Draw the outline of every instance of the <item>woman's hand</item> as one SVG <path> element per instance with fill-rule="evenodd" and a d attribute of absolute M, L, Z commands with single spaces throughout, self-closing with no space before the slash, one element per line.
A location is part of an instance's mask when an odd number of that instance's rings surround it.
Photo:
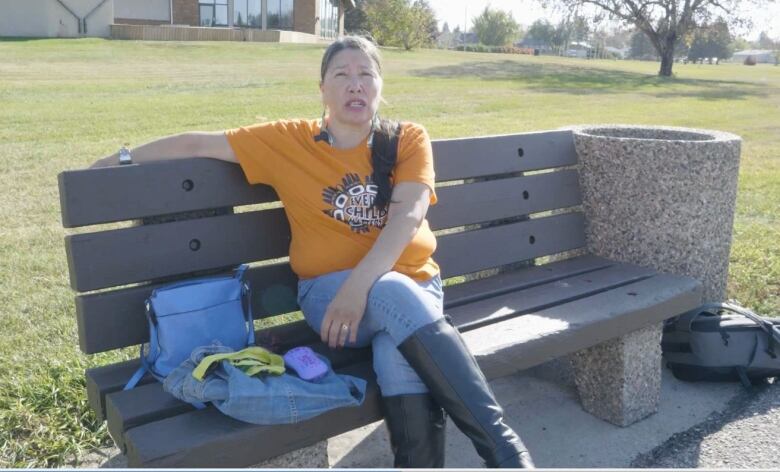
<path fill-rule="evenodd" d="M 416 234 L 426 215 L 430 198 L 430 189 L 426 184 L 415 182 L 399 182 L 394 188 L 386 224 L 369 252 L 353 270 L 327 309 L 321 328 L 321 339 L 332 348 L 342 347 L 347 343 L 347 334 L 351 343 L 356 342 L 359 324 L 364 314 L 370 289 L 383 274 L 391 270 L 405 248 Z M 348 329 L 342 329 L 345 324 Z"/>
<path fill-rule="evenodd" d="M 344 346 L 348 338 L 351 343 L 356 343 L 359 324 L 366 308 L 368 295 L 370 287 L 350 277 L 344 283 L 328 307 L 321 328 L 321 339 L 332 348 L 340 348 Z"/>

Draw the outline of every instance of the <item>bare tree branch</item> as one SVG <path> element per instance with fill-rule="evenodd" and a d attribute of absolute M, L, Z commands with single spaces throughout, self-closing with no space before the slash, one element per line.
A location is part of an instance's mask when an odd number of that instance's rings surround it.
<path fill-rule="evenodd" d="M 586 5 L 594 6 L 608 13 L 614 18 L 632 24 L 646 35 L 662 58 L 660 75 L 671 75 L 675 45 L 694 29 L 698 23 L 707 21 L 716 13 L 725 13 L 732 24 L 741 22 L 735 11 L 739 3 L 746 0 L 573 0 L 541 0 L 573 8 L 577 6 Z M 748 0 L 756 6 L 773 2 L 777 0 Z"/>

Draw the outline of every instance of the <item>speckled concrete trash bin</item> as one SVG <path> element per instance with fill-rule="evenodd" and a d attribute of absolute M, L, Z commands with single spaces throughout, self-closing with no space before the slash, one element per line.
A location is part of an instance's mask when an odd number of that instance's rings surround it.
<path fill-rule="evenodd" d="M 717 131 L 681 128 L 608 125 L 572 127 L 578 157 L 588 249 L 591 253 L 615 260 L 651 267 L 661 272 L 690 276 L 702 281 L 704 301 L 722 301 L 725 296 L 737 185 L 741 138 L 733 134 Z M 572 358 L 583 407 L 595 415 L 618 425 L 626 426 L 657 411 L 661 376 L 660 325 L 654 325 L 575 354 Z"/>

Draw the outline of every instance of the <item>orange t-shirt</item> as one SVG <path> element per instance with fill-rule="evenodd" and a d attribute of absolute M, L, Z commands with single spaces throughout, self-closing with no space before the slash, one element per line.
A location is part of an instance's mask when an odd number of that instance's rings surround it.
<path fill-rule="evenodd" d="M 228 130 L 224 132 L 250 184 L 266 184 L 273 187 L 283 203 L 291 228 L 292 240 L 289 252 L 292 270 L 301 278 L 309 278 L 336 271 L 354 268 L 372 247 L 385 223 L 387 212 L 370 207 L 377 192 L 372 184 L 366 185 L 372 173 L 370 153 L 366 140 L 352 149 L 335 149 L 325 141 L 315 141 L 313 137 L 321 132 L 318 120 L 281 120 Z M 397 163 L 391 175 L 391 183 L 409 181 L 425 183 L 431 188 L 431 205 L 435 204 L 433 156 L 429 137 L 422 126 L 405 122 L 399 138 Z M 437 246 L 435 238 L 426 219 L 392 269 L 419 281 L 427 280 L 440 272 L 431 256 Z"/>

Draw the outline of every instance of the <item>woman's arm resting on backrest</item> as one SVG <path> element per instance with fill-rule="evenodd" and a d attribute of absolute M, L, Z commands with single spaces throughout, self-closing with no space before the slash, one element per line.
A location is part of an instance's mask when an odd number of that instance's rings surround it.
<path fill-rule="evenodd" d="M 146 162 L 195 157 L 205 157 L 218 159 L 234 163 L 238 162 L 236 157 L 224 133 L 225 132 L 187 132 L 158 139 L 139 146 L 130 150 L 133 164 L 142 164 Z M 118 152 L 96 161 L 91 168 L 118 165 Z"/>

